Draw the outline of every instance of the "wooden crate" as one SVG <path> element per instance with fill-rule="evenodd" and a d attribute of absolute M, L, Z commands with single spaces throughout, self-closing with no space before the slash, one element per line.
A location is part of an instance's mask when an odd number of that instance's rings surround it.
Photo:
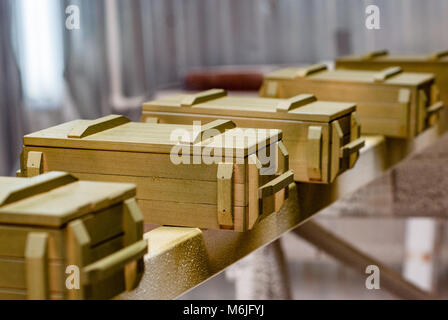
<path fill-rule="evenodd" d="M 343 57 L 336 59 L 336 67 L 343 69 L 354 69 L 379 70 L 394 66 L 398 66 L 406 72 L 417 72 L 432 73 L 435 75 L 437 87 L 440 89 L 440 97 L 444 104 L 448 106 L 448 50 L 444 51 L 434 52 L 428 54 L 414 55 L 390 55 L 387 50 L 381 50 L 379 51 L 369 52 L 362 55 L 355 55 Z"/>
<path fill-rule="evenodd" d="M 301 182 L 324 183 L 332 182 L 340 173 L 353 166 L 358 158 L 359 150 L 363 145 L 364 141 L 360 137 L 360 127 L 353 103 L 343 103 L 323 101 L 317 101 L 313 95 L 301 95 L 288 99 L 272 99 L 253 97 L 237 97 L 227 96 L 226 91 L 221 89 L 214 89 L 194 94 L 182 94 L 144 103 L 142 113 L 142 122 L 150 122 L 191 124 L 195 119 L 206 122 L 219 118 L 232 120 L 237 126 L 273 129 L 281 129 L 284 135 L 283 141 L 290 154 L 290 167 L 294 172 L 294 179 Z"/>
<path fill-rule="evenodd" d="M 400 67 L 393 67 L 378 71 L 337 69 L 332 71 L 327 70 L 326 66 L 318 64 L 302 68 L 289 68 L 278 70 L 266 75 L 259 95 L 266 97 L 276 97 L 287 98 L 302 93 L 314 93 L 318 99 L 323 99 L 353 102 L 357 103 L 357 112 L 361 121 L 362 133 L 369 134 L 379 134 L 391 137 L 404 138 L 411 138 L 417 135 L 433 124 L 437 119 L 439 111 L 443 108 L 443 102 L 439 99 L 438 90 L 434 83 L 434 75 L 427 73 L 414 73 L 402 72 Z"/>
<path fill-rule="evenodd" d="M 143 237 L 143 218 L 134 198 L 136 190 L 133 184 L 124 184 L 81 181 L 69 174 L 62 172 L 52 172 L 31 178 L 0 178 L 0 299 L 104 299 L 111 298 L 124 291 L 134 289 L 142 277 L 144 269 L 143 256 L 147 251 L 147 244 Z"/>
<path fill-rule="evenodd" d="M 31 134 L 24 137 L 24 150 L 22 154 L 21 174 L 25 176 L 30 176 L 53 170 L 67 171 L 82 179 L 91 180 L 135 183 L 137 187 L 137 199 L 143 212 L 145 223 L 154 224 L 243 231 L 251 229 L 259 219 L 279 209 L 283 202 L 286 187 L 293 181 L 293 173 L 289 169 L 288 155 L 281 141 L 283 133 L 279 130 L 244 129 L 236 128 L 232 121 L 218 120 L 202 126 L 135 123 L 122 116 L 111 115 L 97 120 L 77 120 Z M 273 159 L 269 164 L 265 159 Z"/>

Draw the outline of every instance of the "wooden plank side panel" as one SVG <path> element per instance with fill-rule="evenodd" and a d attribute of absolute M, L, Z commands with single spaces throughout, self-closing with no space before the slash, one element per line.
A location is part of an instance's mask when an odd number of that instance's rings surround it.
<path fill-rule="evenodd" d="M 290 168 L 294 171 L 296 181 L 307 182 L 309 181 L 307 169 L 307 134 L 309 126 L 322 126 L 323 130 L 322 153 L 322 181 L 312 181 L 317 182 L 327 183 L 329 175 L 330 151 L 329 153 L 330 146 L 329 125 L 325 123 L 313 122 L 289 121 L 281 121 L 266 119 L 256 119 L 236 117 L 221 117 L 224 119 L 230 119 L 239 127 L 243 128 L 248 127 L 254 127 L 262 129 L 280 129 L 283 133 L 283 142 L 289 153 Z M 179 114 L 143 112 L 143 117 L 158 117 L 160 123 L 169 123 L 190 124 L 195 120 L 201 120 L 206 123 L 215 119 L 215 116 L 203 115 Z"/>
<path fill-rule="evenodd" d="M 26 273 L 26 264 L 24 258 L 20 258 L 0 257 L 0 288 L 17 289 L 21 289 L 26 290 L 27 286 Z M 50 259 L 48 263 L 49 276 L 49 288 L 50 292 L 63 294 L 65 290 L 65 263 L 61 260 L 52 260 Z"/>
<path fill-rule="evenodd" d="M 26 300 L 28 296 L 28 294 L 26 290 L 20 290 L 5 288 L 0 288 L 0 300 Z M 64 299 L 64 295 L 63 295 L 59 293 L 50 293 L 50 299 L 53 300 L 60 300 Z"/>
<path fill-rule="evenodd" d="M 137 199 L 168 201 L 172 201 L 175 199 L 180 202 L 193 203 L 216 204 L 217 194 L 217 183 L 209 181 L 201 181 L 185 179 L 170 179 L 154 177 L 143 177 L 125 176 L 79 173 L 72 174 L 82 180 L 87 180 L 109 182 L 122 182 L 133 183 L 137 185 Z M 247 204 L 244 192 L 244 184 L 235 183 L 234 194 L 235 204 L 239 206 L 243 206 Z"/>
<path fill-rule="evenodd" d="M 112 207 L 86 216 L 82 218 L 84 224 L 90 237 L 92 247 L 100 243 L 110 239 L 119 235 L 124 231 L 122 220 L 123 220 L 123 204 L 121 203 Z"/>
<path fill-rule="evenodd" d="M 217 206 L 215 205 L 182 203 L 147 200 L 138 200 L 138 203 L 142 211 L 145 221 L 151 221 L 153 224 L 164 225 L 195 227 L 200 226 L 205 229 L 220 229 L 217 214 Z M 240 207 L 234 206 L 234 223 L 236 231 L 243 231 L 245 222 L 245 212 L 248 207 Z"/>
<path fill-rule="evenodd" d="M 336 68 L 353 69 L 380 70 L 392 66 L 399 66 L 406 72 L 413 72 L 434 73 L 436 76 L 436 84 L 441 88 L 441 97 L 447 106 L 448 104 L 448 65 L 446 62 L 436 61 L 413 61 L 395 60 L 397 59 L 389 60 L 378 59 L 362 61 L 353 61 L 344 59 L 342 60 L 336 60 Z"/>
<path fill-rule="evenodd" d="M 288 98 L 295 95 L 303 93 L 313 93 L 319 100 L 323 100 L 347 102 L 352 102 L 358 105 L 362 102 L 395 102 L 397 99 L 397 95 L 398 87 L 390 86 L 379 84 L 353 83 L 342 81 L 313 81 L 305 79 L 300 79 L 293 81 L 280 81 L 281 84 L 279 90 L 281 98 Z"/>
<path fill-rule="evenodd" d="M 9 257 L 23 258 L 25 254 L 26 240 L 28 233 L 33 232 L 44 232 L 48 234 L 48 253 L 49 259 L 65 259 L 65 242 L 64 233 L 56 229 L 50 229 L 25 227 L 2 225 L 0 225 L 0 256 Z"/>
<path fill-rule="evenodd" d="M 109 151 L 36 147 L 24 147 L 25 158 L 28 152 L 33 151 L 41 151 L 44 155 L 44 172 L 53 171 L 63 171 L 81 173 L 89 173 L 115 175 L 124 175 L 144 177 L 153 177 L 168 178 L 185 179 L 207 181 L 216 181 L 217 164 L 174 164 L 171 160 L 168 154 Z M 244 183 L 245 180 L 244 163 L 238 165 L 238 171 L 235 176 L 235 183 Z"/>

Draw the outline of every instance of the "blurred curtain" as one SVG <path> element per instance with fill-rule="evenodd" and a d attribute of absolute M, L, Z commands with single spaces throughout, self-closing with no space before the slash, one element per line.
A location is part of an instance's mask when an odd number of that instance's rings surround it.
<path fill-rule="evenodd" d="M 22 143 L 22 135 L 25 130 L 24 124 L 20 73 L 17 64 L 15 56 L 12 49 L 11 10 L 8 0 L 0 0 L 0 175 L 11 175 L 15 170 L 18 150 L 20 150 Z"/>
<path fill-rule="evenodd" d="M 67 84 L 70 101 L 76 106 L 77 115 L 82 118 L 96 118 L 114 112 L 123 113 L 132 115 L 138 112 L 137 109 L 149 94 L 151 90 L 146 81 L 143 67 L 145 63 L 142 47 L 142 25 L 140 17 L 141 6 L 139 1 L 129 1 L 107 0 L 101 1 L 79 0 L 65 0 L 64 8 L 70 5 L 77 5 L 80 10 L 80 30 L 64 30 L 64 38 L 65 70 L 64 77 Z"/>

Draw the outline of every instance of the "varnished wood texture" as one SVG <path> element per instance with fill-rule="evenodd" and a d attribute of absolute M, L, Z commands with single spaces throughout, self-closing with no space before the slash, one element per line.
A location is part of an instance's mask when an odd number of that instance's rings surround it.
<path fill-rule="evenodd" d="M 120 293 L 137 285 L 143 272 L 143 258 L 147 244 L 143 240 L 143 217 L 133 198 L 136 192 L 134 184 L 127 184 L 81 181 L 73 176 L 63 172 L 52 172 L 29 178 L 0 178 L 0 299 L 96 299 L 111 298 Z M 80 287 L 75 291 L 66 287 L 66 268 L 72 265 L 78 267 Z M 78 237 L 71 237 L 70 227 L 75 221 L 78 228 Z M 100 280 L 93 272 L 101 267 L 104 276 Z M 139 268 L 129 268 L 133 264 L 139 265 Z M 94 280 L 86 282 L 85 278 Z"/>
<path fill-rule="evenodd" d="M 198 121 L 206 123 L 219 118 L 231 120 L 240 127 L 253 127 L 267 129 L 281 129 L 283 133 L 283 141 L 290 154 L 290 166 L 294 173 L 294 179 L 301 182 L 318 183 L 330 183 L 341 173 L 348 168 L 346 157 L 341 157 L 337 148 L 341 148 L 345 145 L 358 139 L 360 134 L 352 134 L 360 129 L 350 125 L 352 117 L 356 117 L 356 106 L 352 103 L 325 101 L 317 101 L 313 95 L 307 94 L 302 94 L 286 99 L 228 96 L 224 93 L 217 97 L 212 97 L 203 102 L 187 106 L 182 102 L 198 95 L 204 95 L 204 93 L 194 94 L 179 94 L 143 103 L 141 120 L 145 122 L 157 120 L 160 124 L 172 124 L 176 123 L 186 125 Z M 338 147 L 332 150 L 333 141 L 332 124 L 339 121 L 343 136 L 341 141 L 336 141 Z M 321 137 L 317 142 L 310 137 L 310 132 L 314 128 L 321 131 Z M 355 151 L 351 156 L 353 166 L 359 152 Z"/>
<path fill-rule="evenodd" d="M 260 96 L 286 98 L 303 93 L 314 93 L 318 99 L 336 100 L 356 103 L 357 111 L 361 124 L 361 132 L 367 134 L 381 134 L 389 137 L 406 138 L 413 138 L 432 125 L 441 109 L 437 86 L 434 82 L 434 75 L 430 73 L 418 73 L 404 72 L 398 67 L 389 66 L 375 71 L 359 69 L 353 70 L 340 69 L 332 70 L 321 69 L 308 75 L 303 75 L 306 68 L 288 68 L 275 71 L 266 75 L 260 92 Z"/>
<path fill-rule="evenodd" d="M 440 96 L 446 106 L 448 103 L 448 56 L 447 51 L 433 52 L 428 52 L 427 54 L 407 55 L 390 54 L 385 50 L 381 50 L 384 52 L 377 54 L 374 52 L 367 53 L 360 55 L 355 55 L 347 56 L 336 59 L 336 67 L 343 69 L 354 69 L 379 70 L 393 66 L 398 66 L 407 72 L 416 72 L 433 73 L 436 78 L 436 83 L 440 90 Z"/>
<path fill-rule="evenodd" d="M 42 153 L 41 168 L 32 168 L 32 174 L 38 170 L 45 172 L 56 170 L 70 172 L 75 176 L 84 180 L 133 183 L 137 185 L 137 199 L 144 216 L 145 223 L 241 231 L 249 230 L 253 225 L 249 220 L 249 212 L 254 205 L 249 202 L 251 192 L 264 204 L 257 208 L 255 219 L 273 212 L 282 202 L 280 194 L 285 194 L 279 190 L 276 197 L 263 197 L 259 190 L 267 183 L 274 181 L 281 185 L 286 180 L 290 178 L 283 166 L 278 166 L 277 151 L 271 158 L 273 172 L 261 179 L 257 189 L 249 189 L 248 184 L 248 156 L 253 155 L 257 157 L 263 156 L 266 149 L 277 149 L 282 137 L 282 130 L 268 130 L 236 128 L 234 122 L 225 119 L 210 121 L 199 126 L 150 123 L 131 123 L 121 116 L 110 116 L 94 120 L 77 120 L 28 135 L 24 138 L 25 145 L 22 155 L 22 164 L 27 164 L 29 156 Z M 196 104 L 222 94 L 213 90 L 189 99 L 182 99 L 182 103 Z M 28 166 L 21 167 L 21 174 L 25 176 L 29 174 Z M 171 137 L 176 130 L 182 130 L 187 134 Z M 226 166 L 224 177 L 230 177 L 224 180 L 219 168 Z M 261 166 L 254 174 L 263 175 Z M 173 156 L 177 157 L 178 162 L 173 160 Z"/>

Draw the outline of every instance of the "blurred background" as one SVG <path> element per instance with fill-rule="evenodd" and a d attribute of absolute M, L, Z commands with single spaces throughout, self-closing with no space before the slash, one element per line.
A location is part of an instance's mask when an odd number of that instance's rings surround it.
<path fill-rule="evenodd" d="M 419 0 L 371 1 L 349 0 L 134 0 L 130 1 L 106 0 L 0 0 L 0 175 L 13 175 L 18 167 L 18 159 L 24 134 L 76 118 L 92 119 L 111 113 L 121 113 L 138 121 L 141 103 L 162 91 L 194 88 L 198 81 L 191 72 L 212 68 L 219 70 L 244 70 L 256 85 L 263 71 L 281 65 L 296 65 L 321 61 L 330 61 L 337 56 L 386 48 L 392 53 L 425 53 L 448 48 L 448 0 L 423 1 Z M 356 286 L 364 289 L 364 281 L 295 238 L 284 241 L 294 285 L 294 298 L 353 298 L 390 297 L 385 293 L 360 293 Z M 374 220 L 367 224 L 341 219 L 331 222 L 332 229 L 355 239 L 360 237 L 360 246 L 399 268 L 403 255 L 403 222 Z M 187 298 L 234 298 L 232 281 L 221 275 L 204 287 L 192 291 Z M 370 30 L 365 27 L 365 9 L 370 3 L 380 7 L 380 30 Z M 68 29 L 65 22 L 71 11 L 66 12 L 67 8 L 74 5 L 79 9 L 79 29 Z M 375 223 L 377 232 L 370 231 Z"/>

